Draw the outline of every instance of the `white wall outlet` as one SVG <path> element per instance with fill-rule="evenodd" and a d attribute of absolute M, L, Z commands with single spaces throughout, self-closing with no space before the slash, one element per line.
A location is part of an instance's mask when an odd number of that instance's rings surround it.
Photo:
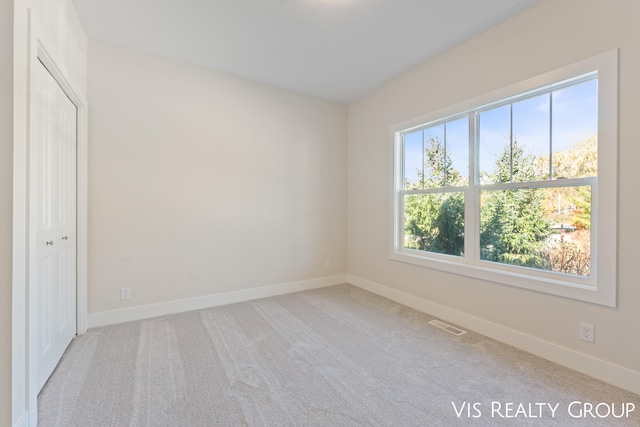
<path fill-rule="evenodd" d="M 330 269 L 332 265 L 332 260 L 328 258 L 325 261 L 325 269 Z"/>
<path fill-rule="evenodd" d="M 579 327 L 579 338 L 584 341 L 591 342 L 589 343 L 594 343 L 594 325 L 589 324 L 582 322 L 580 322 Z"/>
<path fill-rule="evenodd" d="M 131 288 L 129 287 L 122 287 L 120 290 L 120 299 L 123 300 L 129 300 L 131 297 Z"/>

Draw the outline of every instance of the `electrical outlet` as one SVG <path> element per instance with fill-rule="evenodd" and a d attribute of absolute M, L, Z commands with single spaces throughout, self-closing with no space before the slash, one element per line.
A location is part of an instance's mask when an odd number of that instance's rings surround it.
<path fill-rule="evenodd" d="M 325 261 L 325 269 L 330 269 L 332 265 L 332 260 L 328 258 Z"/>
<path fill-rule="evenodd" d="M 594 325 L 589 324 L 582 322 L 580 322 L 579 327 L 579 338 L 584 341 L 591 342 L 589 343 L 594 343 Z"/>
<path fill-rule="evenodd" d="M 123 300 L 129 300 L 131 297 L 131 288 L 129 287 L 122 287 L 120 290 L 120 299 Z"/>

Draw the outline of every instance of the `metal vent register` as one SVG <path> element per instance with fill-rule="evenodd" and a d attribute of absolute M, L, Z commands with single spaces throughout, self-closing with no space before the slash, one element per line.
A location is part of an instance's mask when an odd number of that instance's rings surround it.
<path fill-rule="evenodd" d="M 466 333 L 466 331 L 465 331 L 453 326 L 438 320 L 435 320 L 435 319 L 428 322 L 430 324 L 441 329 L 458 336 Z"/>

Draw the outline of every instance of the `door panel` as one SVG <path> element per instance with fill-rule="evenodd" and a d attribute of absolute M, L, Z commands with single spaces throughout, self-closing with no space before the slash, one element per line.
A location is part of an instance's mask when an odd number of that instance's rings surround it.
<path fill-rule="evenodd" d="M 34 227 L 30 230 L 34 238 L 30 240 L 35 247 L 35 268 L 31 270 L 38 310 L 33 316 L 38 326 L 37 349 L 38 368 L 37 385 L 40 390 L 56 366 L 68 345 L 76 334 L 76 175 L 77 109 L 44 66 L 39 63 L 36 72 L 36 124 L 32 141 L 32 161 L 31 180 L 32 204 L 31 209 Z"/>

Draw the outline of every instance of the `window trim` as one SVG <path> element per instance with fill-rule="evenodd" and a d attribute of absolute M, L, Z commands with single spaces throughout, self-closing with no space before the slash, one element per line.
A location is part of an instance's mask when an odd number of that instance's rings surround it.
<path fill-rule="evenodd" d="M 614 49 L 558 69 L 530 78 L 390 127 L 390 182 L 392 190 L 390 196 L 389 258 L 393 260 L 507 285 L 612 307 L 617 307 L 617 264 L 616 260 L 617 244 L 617 234 L 618 92 L 618 50 Z M 592 268 L 590 278 L 584 278 L 529 268 L 479 260 L 478 249 L 473 247 L 472 239 L 465 239 L 465 257 L 420 251 L 403 247 L 404 227 L 403 213 L 404 179 L 402 134 L 441 123 L 494 106 L 508 103 L 525 95 L 547 87 L 552 91 L 562 86 L 555 83 L 596 71 L 598 80 L 598 178 L 585 179 L 592 187 L 592 205 L 597 208 L 592 210 L 592 230 L 591 234 Z M 473 203 L 473 208 L 465 207 L 465 229 L 479 232 L 479 192 L 497 185 L 481 185 L 446 188 L 446 191 L 465 192 L 465 200 Z M 471 162 L 469 181 L 476 172 L 477 162 Z M 544 182 L 544 187 L 563 186 L 557 181 Z M 471 121 L 469 131 L 471 136 L 476 134 L 475 121 Z M 470 159 L 477 159 L 477 154 L 471 146 Z M 521 183 L 529 188 L 532 183 Z"/>

